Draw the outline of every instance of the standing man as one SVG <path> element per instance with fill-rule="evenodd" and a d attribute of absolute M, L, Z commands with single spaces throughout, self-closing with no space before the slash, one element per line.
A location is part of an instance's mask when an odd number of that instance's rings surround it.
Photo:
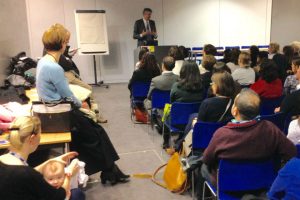
<path fill-rule="evenodd" d="M 133 38 L 138 40 L 137 45 L 137 46 L 157 45 L 157 42 L 153 40 L 157 38 L 157 35 L 155 23 L 153 20 L 150 20 L 152 12 L 153 11 L 149 8 L 144 8 L 143 13 L 143 18 L 136 21 L 134 25 L 134 29 Z"/>

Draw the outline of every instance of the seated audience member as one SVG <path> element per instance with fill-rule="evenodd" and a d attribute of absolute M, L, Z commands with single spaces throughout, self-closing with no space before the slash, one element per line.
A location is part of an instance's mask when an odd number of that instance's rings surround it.
<path fill-rule="evenodd" d="M 173 71 L 174 74 L 179 75 L 181 69 L 183 64 L 184 59 L 184 55 L 183 55 L 181 50 L 176 46 L 174 46 L 169 49 L 168 56 L 170 56 L 174 58 L 175 62 L 175 66 L 172 71 Z"/>
<path fill-rule="evenodd" d="M 213 71 L 213 74 L 217 72 L 223 72 L 225 71 L 229 73 L 230 74 L 231 74 L 231 70 L 228 66 L 228 65 L 222 62 L 216 62 L 216 63 L 213 68 L 212 73 Z"/>
<path fill-rule="evenodd" d="M 79 167 L 78 166 L 77 159 L 73 159 L 69 166 L 67 170 L 71 169 L 69 168 L 74 169 L 72 175 L 69 174 L 69 172 L 65 173 L 65 164 L 54 160 L 47 163 L 44 168 L 42 174 L 43 175 L 45 180 L 53 187 L 57 189 L 58 189 L 63 186 L 64 181 L 67 176 L 71 176 L 71 179 L 77 175 Z M 80 188 L 72 188 L 71 184 L 70 193 L 71 195 L 70 200 L 84 200 L 86 195 L 82 192 Z M 72 179 L 70 182 L 73 183 Z"/>
<path fill-rule="evenodd" d="M 184 60 L 188 59 L 189 57 L 189 51 L 186 47 L 182 46 L 180 46 L 178 47 L 181 53 L 181 55 L 182 55 Z"/>
<path fill-rule="evenodd" d="M 274 55 L 278 54 L 280 49 L 280 45 L 277 43 L 271 42 L 269 45 L 268 51 L 269 53 L 268 57 L 269 59 L 273 59 Z"/>
<path fill-rule="evenodd" d="M 233 72 L 232 75 L 233 79 L 239 83 L 240 85 L 245 86 L 253 84 L 255 81 L 255 74 L 254 70 L 250 67 L 250 54 L 246 52 L 241 52 L 239 56 L 238 63 L 240 67 Z"/>
<path fill-rule="evenodd" d="M 300 58 L 298 57 L 296 57 L 296 58 L 292 60 L 292 64 L 291 66 L 292 70 L 291 70 L 293 74 L 288 76 L 285 81 L 284 84 L 284 94 L 287 95 L 297 90 L 296 89 L 296 88 L 299 83 L 297 79 L 296 80 L 296 75 L 298 68 L 299 70 L 300 62 Z"/>
<path fill-rule="evenodd" d="M 300 53 L 300 41 L 294 41 L 290 44 L 293 49 L 294 53 L 294 57 L 300 56 L 299 51 Z"/>
<path fill-rule="evenodd" d="M 279 156 L 283 160 L 289 160 L 297 154 L 296 148 L 294 144 L 286 138 L 284 134 L 271 122 L 264 120 L 258 120 L 257 117 L 260 111 L 260 98 L 255 92 L 249 89 L 243 89 L 235 98 L 231 111 L 234 119 L 225 126 L 217 130 L 214 134 L 208 146 L 205 150 L 203 155 L 202 176 L 216 186 L 216 179 L 218 164 L 220 159 L 254 160 L 269 159 Z"/>
<path fill-rule="evenodd" d="M 149 52 L 150 51 L 146 48 L 141 48 L 141 51 L 140 49 L 138 57 L 139 61 L 136 63 L 135 68 L 136 71 L 139 67 L 143 57 L 145 53 Z"/>
<path fill-rule="evenodd" d="M 149 91 L 147 97 L 144 102 L 145 107 L 147 110 L 151 109 L 151 99 L 152 91 L 155 89 L 167 91 L 170 91 L 172 87 L 173 84 L 178 81 L 179 77 L 179 76 L 174 74 L 172 71 L 175 65 L 175 61 L 173 57 L 168 56 L 163 59 L 162 68 L 162 74 L 159 76 L 154 77 L 151 81 L 151 83 Z"/>
<path fill-rule="evenodd" d="M 201 79 L 198 67 L 195 67 L 198 65 L 193 61 L 184 61 L 182 68 L 181 68 L 179 80 L 178 82 L 174 83 L 171 89 L 171 95 L 170 99 L 171 103 L 176 102 L 198 102 L 202 101 L 203 97 L 203 87 L 201 81 Z"/>
<path fill-rule="evenodd" d="M 137 82 L 150 82 L 152 79 L 153 78 L 160 75 L 160 70 L 159 68 L 155 57 L 154 54 L 148 52 L 146 53 L 145 53 L 140 64 L 140 67 L 136 70 L 134 71 L 132 76 L 130 80 L 128 85 L 128 89 L 131 90 L 132 83 Z"/>
<path fill-rule="evenodd" d="M 230 74 L 226 71 L 221 71 L 213 74 L 211 80 L 212 78 L 212 92 L 214 96 L 210 98 L 206 98 L 200 105 L 199 112 L 194 114 L 190 115 L 189 122 L 185 129 L 184 134 L 187 135 L 193 127 L 196 121 L 209 122 L 229 122 L 233 118 L 231 112 L 231 108 L 233 104 L 233 100 L 236 95 L 239 91 L 240 88 L 236 88 L 235 82 Z M 176 146 L 176 150 L 179 150 L 183 141 L 183 140 L 177 142 Z"/>
<path fill-rule="evenodd" d="M 259 53 L 259 49 L 256 45 L 252 45 L 250 48 L 250 52 L 251 62 L 250 67 L 252 67 L 252 68 L 256 66 L 257 64 L 257 58 Z"/>
<path fill-rule="evenodd" d="M 209 55 L 216 56 L 217 52 L 217 51 L 216 47 L 211 44 L 206 44 L 205 46 L 204 44 L 203 51 L 203 58 L 205 55 Z M 203 67 L 201 63 L 199 66 L 200 75 L 201 74 L 202 74 L 206 72 L 206 71 Z"/>
<path fill-rule="evenodd" d="M 292 116 L 299 115 L 300 115 L 300 103 L 299 105 L 300 99 L 300 85 L 298 84 L 295 91 L 291 93 L 286 96 L 285 97 L 282 102 L 280 107 L 275 109 L 275 112 L 282 112 L 287 114 L 291 114 Z M 299 83 L 300 77 L 300 69 L 299 67 L 296 74 L 296 78 L 298 81 Z"/>
<path fill-rule="evenodd" d="M 65 50 L 67 43 L 67 37 L 68 39 L 67 30 L 63 26 L 59 24 L 55 24 L 45 31 L 42 39 L 46 53 L 38 62 L 36 80 L 36 85 L 37 91 L 39 96 L 43 101 L 48 102 L 58 101 L 65 98 L 68 98 L 74 101 L 75 106 L 79 108 L 81 107 L 81 103 L 74 95 L 71 91 L 68 84 L 67 80 L 64 75 L 64 71 L 62 67 L 58 64 L 60 57 Z"/>
<path fill-rule="evenodd" d="M 73 94 L 70 90 L 62 68 L 57 63 L 61 54 L 65 51 L 67 34 L 67 30 L 61 25 L 54 24 L 44 32 L 42 40 L 47 53 L 38 63 L 37 72 L 37 80 L 36 84 L 39 97 L 46 102 L 51 102 L 63 99 L 64 98 L 71 98 L 75 103 L 76 108 L 73 109 L 70 116 L 71 132 L 72 136 L 71 147 L 80 153 L 79 159 L 86 163 L 86 171 L 89 175 L 97 172 L 102 171 L 100 177 L 103 184 L 108 180 L 112 185 L 121 182 L 127 182 L 129 177 L 128 175 L 123 174 L 115 163 L 119 158 L 119 157 L 106 132 L 101 126 L 97 124 L 78 109 L 81 107 L 81 102 L 75 98 Z"/>
<path fill-rule="evenodd" d="M 200 74 L 198 66 L 195 61 L 184 61 L 182 68 L 181 68 L 179 80 L 178 82 L 174 83 L 171 89 L 170 100 L 171 103 L 178 102 L 186 102 L 184 103 L 193 102 L 201 102 L 203 98 L 203 86 L 202 86 Z M 170 136 L 169 132 L 164 134 L 164 139 L 163 148 L 168 148 L 169 146 L 169 140 Z M 183 136 L 181 134 L 180 138 Z M 180 127 L 181 129 L 184 127 Z"/>
<path fill-rule="evenodd" d="M 287 45 L 283 47 L 283 54 L 286 58 L 288 62 L 288 70 L 292 70 L 291 69 L 292 61 L 295 56 L 294 55 L 294 50 L 292 46 L 291 45 Z M 288 73 L 290 71 L 287 71 L 287 72 Z"/>
<path fill-rule="evenodd" d="M 64 200 L 69 197 L 70 177 L 65 177 L 60 187 L 55 188 L 46 182 L 41 174 L 43 171 L 45 166 L 52 160 L 64 163 L 78 154 L 75 152 L 71 152 L 45 162 L 33 169 L 27 164 L 27 160 L 30 154 L 32 154 L 37 148 L 40 142 L 41 132 L 41 125 L 40 120 L 36 117 L 20 117 L 15 120 L 12 125 L 13 130 L 10 133 L 8 139 L 10 143 L 9 152 L 1 156 L 0 157 L 0 172 L 1 176 L 0 183 L 0 199 L 27 199 L 38 200 L 42 199 L 49 200 Z M 74 169 L 70 169 L 71 173 L 76 170 Z"/>
<path fill-rule="evenodd" d="M 205 55 L 202 60 L 202 67 L 206 70 L 202 75 L 201 73 L 202 84 L 204 88 L 204 90 L 208 90 L 209 86 L 210 87 L 212 72 L 213 68 L 216 63 L 216 60 L 214 56 L 210 55 Z"/>
<path fill-rule="evenodd" d="M 225 49 L 223 53 L 223 59 L 219 60 L 222 62 L 226 63 L 230 62 L 231 53 L 232 49 L 228 48 L 229 49 Z"/>
<path fill-rule="evenodd" d="M 232 74 L 236 69 L 240 68 L 239 67 L 238 60 L 240 53 L 241 53 L 239 49 L 235 48 L 234 47 L 231 51 L 230 55 L 230 59 L 229 62 L 226 63 L 226 64 L 230 69 Z"/>
<path fill-rule="evenodd" d="M 261 66 L 260 74 L 260 78 L 253 84 L 252 84 L 250 88 L 256 92 L 260 97 L 265 98 L 276 98 L 281 96 L 282 94 L 282 83 L 280 79 L 278 74 L 277 67 L 274 61 L 265 59 L 267 60 L 264 60 L 260 66 Z"/>
<path fill-rule="evenodd" d="M 287 138 L 291 140 L 295 145 L 300 143 L 300 117 L 298 117 L 298 118 L 290 122 L 288 130 L 288 133 Z"/>
<path fill-rule="evenodd" d="M 300 175 L 299 171 L 300 167 L 300 159 L 298 158 L 293 158 L 280 170 L 267 195 L 270 200 L 277 200 L 286 199 L 284 200 L 300 199 L 300 189 L 299 191 L 300 185 Z"/>

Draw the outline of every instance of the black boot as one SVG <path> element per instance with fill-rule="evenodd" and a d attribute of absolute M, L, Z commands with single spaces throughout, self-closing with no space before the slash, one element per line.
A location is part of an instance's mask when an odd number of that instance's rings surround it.
<path fill-rule="evenodd" d="M 102 184 L 106 184 L 107 181 L 110 182 L 111 185 L 115 185 L 117 183 L 117 179 L 115 174 L 111 171 L 102 171 L 101 175 L 100 176 L 101 182 Z"/>
<path fill-rule="evenodd" d="M 114 168 L 113 170 L 116 175 L 118 180 L 120 180 L 120 182 L 125 182 L 123 181 L 127 182 L 129 180 L 125 180 L 130 178 L 130 175 L 127 175 L 122 172 L 116 164 L 115 163 Z"/>

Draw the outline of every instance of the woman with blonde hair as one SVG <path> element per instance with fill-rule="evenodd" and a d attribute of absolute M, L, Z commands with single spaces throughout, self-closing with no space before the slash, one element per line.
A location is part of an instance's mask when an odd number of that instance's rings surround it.
<path fill-rule="evenodd" d="M 52 102 L 66 98 L 74 100 L 75 108 L 71 113 L 72 139 L 71 144 L 71 148 L 79 152 L 79 159 L 86 163 L 86 173 L 89 175 L 102 171 L 101 176 L 100 174 L 101 181 L 104 185 L 108 181 L 113 185 L 119 182 L 127 182 L 130 176 L 123 173 L 114 162 L 120 159 L 106 132 L 101 126 L 89 118 L 88 118 L 86 114 L 80 111 L 81 103 L 73 94 L 70 90 L 68 83 L 64 75 L 64 71 L 58 63 L 60 57 L 65 50 L 68 40 L 68 32 L 61 24 L 54 24 L 44 32 L 42 40 L 47 53 L 38 63 L 37 72 L 37 82 L 36 84 L 39 97 L 46 102 Z"/>
<path fill-rule="evenodd" d="M 38 200 L 42 199 L 57 200 L 63 200 L 70 197 L 69 191 L 70 189 L 70 177 L 66 177 L 61 188 L 55 189 L 45 181 L 41 173 L 47 163 L 53 160 L 56 160 L 65 164 L 70 159 L 76 156 L 77 152 L 71 152 L 45 162 L 33 169 L 27 163 L 28 156 L 36 150 L 40 142 L 41 123 L 39 119 L 35 117 L 20 117 L 15 120 L 12 126 L 12 130 L 7 138 L 10 143 L 9 152 L 1 156 L 0 157 L 0 172 L 1 176 L 0 183 L 0 199 L 34 199 Z M 70 172 L 74 172 L 78 169 L 74 168 Z"/>

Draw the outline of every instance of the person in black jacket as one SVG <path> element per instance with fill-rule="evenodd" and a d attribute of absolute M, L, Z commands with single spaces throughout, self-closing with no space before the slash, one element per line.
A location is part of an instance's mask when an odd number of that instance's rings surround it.
<path fill-rule="evenodd" d="M 58 157 L 54 159 L 51 159 L 34 168 L 34 169 L 28 166 L 27 159 L 31 153 L 35 152 L 40 142 L 41 132 L 41 121 L 36 117 L 21 117 L 16 119 L 12 126 L 13 130 L 10 132 L 8 140 L 10 143 L 9 152 L 1 156 L 0 157 L 0 172 L 1 176 L 0 183 L 0 200 L 32 199 L 30 200 L 63 200 L 70 197 L 69 193 L 70 181 L 70 176 L 65 177 L 62 187 L 56 189 L 46 182 L 41 174 L 46 164 L 53 160 L 60 162 L 65 163 L 70 159 L 76 156 L 77 152 L 71 152 Z M 76 168 L 75 167 L 70 170 L 71 174 L 75 172 Z"/>
<path fill-rule="evenodd" d="M 137 42 L 137 46 L 150 45 L 154 45 L 155 43 L 154 39 L 158 38 L 157 37 L 157 33 L 155 23 L 155 21 L 151 20 L 150 20 L 152 12 L 153 11 L 149 8 L 145 8 L 143 11 L 143 18 L 136 21 L 134 25 L 133 38 L 138 40 Z"/>

